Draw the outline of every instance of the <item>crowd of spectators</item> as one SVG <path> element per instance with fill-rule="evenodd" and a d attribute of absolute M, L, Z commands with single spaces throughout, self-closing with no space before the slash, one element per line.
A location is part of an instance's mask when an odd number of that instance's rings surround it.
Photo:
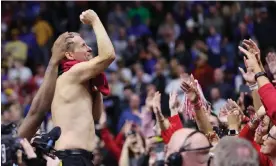
<path fill-rule="evenodd" d="M 276 141 L 275 117 L 275 113 L 264 117 L 262 113 L 270 109 L 263 100 L 264 90 L 260 93 L 264 107 L 260 104 L 256 104 L 258 94 L 254 86 L 256 81 L 249 80 L 254 72 L 249 73 L 248 63 L 243 58 L 245 53 L 239 50 L 238 46 L 248 46 L 253 50 L 253 43 L 257 43 L 260 53 L 259 61 L 266 72 L 270 81 L 276 79 L 276 55 L 273 49 L 276 48 L 276 19 L 276 2 L 183 2 L 159 2 L 155 1 L 145 2 L 91 2 L 83 1 L 53 2 L 2 2 L 1 40 L 2 44 L 1 55 L 1 106 L 2 124 L 15 122 L 19 125 L 27 114 L 32 100 L 37 90 L 43 81 L 44 74 L 51 55 L 52 43 L 60 33 L 67 31 L 74 31 L 79 33 L 93 50 L 93 54 L 97 55 L 97 45 L 95 35 L 92 28 L 79 22 L 79 15 L 83 10 L 91 8 L 96 12 L 103 23 L 113 43 L 116 54 L 116 61 L 111 64 L 106 73 L 111 91 L 110 95 L 104 98 L 105 111 L 96 126 L 98 138 L 97 148 L 94 152 L 94 165 L 113 165 L 117 162 L 120 166 L 133 165 L 151 165 L 157 161 L 162 151 L 152 150 L 162 136 L 164 143 L 172 147 L 181 146 L 178 140 L 180 135 L 189 138 L 189 129 L 178 129 L 184 126 L 199 129 L 207 135 L 214 129 L 218 135 L 207 137 L 214 147 L 222 134 L 231 130 L 239 132 L 239 136 L 251 141 L 258 153 L 251 154 L 245 154 L 241 152 L 242 156 L 251 156 L 252 162 L 259 155 L 260 162 L 266 166 L 271 166 L 276 153 Z M 193 81 L 190 74 L 196 79 L 194 87 L 199 90 L 201 100 L 208 113 L 203 116 L 192 111 L 187 88 L 183 80 Z M 230 149 L 228 142 L 233 142 L 245 147 L 251 147 L 249 143 L 225 138 L 217 148 L 222 151 L 226 148 Z M 248 125 L 252 110 L 260 113 L 258 118 L 262 119 L 263 128 L 255 124 Z M 41 127 L 41 131 L 46 132 L 53 129 L 50 112 Z M 261 153 L 259 144 L 263 144 L 262 137 L 268 134 L 273 139 Z M 124 137 L 134 130 L 138 138 Z M 237 114 L 230 114 L 229 110 L 234 112 L 238 110 Z M 223 153 L 214 153 L 225 157 Z M 249 110 L 247 106 L 255 106 Z M 161 119 L 165 124 L 157 122 Z M 218 161 L 217 165 L 224 165 Z M 246 55 L 249 60 L 251 55 Z M 245 42 L 244 39 L 252 39 Z"/>

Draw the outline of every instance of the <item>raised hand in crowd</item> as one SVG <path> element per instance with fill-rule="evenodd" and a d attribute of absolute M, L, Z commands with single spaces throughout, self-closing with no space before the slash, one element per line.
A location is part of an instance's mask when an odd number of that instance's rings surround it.
<path fill-rule="evenodd" d="M 186 95 L 188 99 L 194 106 L 196 123 L 197 123 L 199 130 L 203 131 L 206 135 L 211 143 L 212 139 L 213 141 L 213 138 L 217 138 L 217 136 L 215 132 L 214 133 L 213 128 L 206 113 L 206 109 L 203 105 L 201 100 L 199 91 L 197 87 L 197 80 L 194 79 L 193 75 L 191 75 L 189 79 L 183 79 L 182 81 L 181 88 L 186 94 Z"/>
<path fill-rule="evenodd" d="M 155 92 L 152 102 L 153 111 L 154 113 L 157 117 L 158 118 L 159 118 L 163 117 L 162 119 L 160 119 L 158 120 L 163 120 L 163 118 L 164 118 L 162 114 L 161 109 L 161 96 L 160 92 Z"/>
<path fill-rule="evenodd" d="M 149 88 L 147 94 L 147 96 L 145 102 L 145 106 L 142 107 L 141 116 L 140 114 L 141 120 L 141 131 L 143 134 L 143 135 L 147 137 L 150 136 L 154 135 L 154 125 L 155 123 L 152 116 L 153 103 L 153 99 L 155 91 L 155 89 L 153 88 Z"/>
<path fill-rule="evenodd" d="M 249 123 L 249 127 L 250 127 L 252 131 L 256 130 L 255 137 L 257 137 L 256 139 L 258 140 L 261 140 L 261 137 L 258 139 L 258 137 L 263 135 L 263 129 L 265 122 L 264 118 L 266 114 L 265 108 L 262 105 L 257 111 L 253 108 L 255 107 L 249 106 L 247 109 L 247 111 L 251 113 L 250 119 L 251 119 Z M 255 142 L 259 142 L 261 141 L 257 141 Z M 269 119 L 268 116 L 267 118 Z"/>
<path fill-rule="evenodd" d="M 241 72 L 243 77 L 249 86 L 255 84 L 256 82 L 255 78 L 253 77 L 255 76 L 254 69 L 250 66 L 247 65 L 246 61 L 247 61 L 246 57 L 244 57 L 244 61 L 246 68 L 246 72 L 241 68 L 239 67 L 240 72 Z M 255 43 L 250 39 L 248 40 L 243 40 L 242 44 L 247 48 L 248 52 L 249 52 L 254 55 L 255 55 L 256 58 L 259 65 L 262 66 L 261 64 L 260 57 L 260 51 L 256 44 L 257 43 Z"/>
<path fill-rule="evenodd" d="M 153 105 L 153 99 L 155 92 L 155 90 L 151 88 L 151 89 L 148 90 L 147 95 L 145 102 L 145 107 L 148 109 L 152 109 Z"/>
<path fill-rule="evenodd" d="M 245 59 L 245 63 L 246 67 L 252 70 L 255 74 L 259 72 L 263 71 L 263 70 L 260 64 L 259 63 L 258 58 L 257 60 L 256 55 L 259 53 L 255 52 L 254 53 L 247 50 L 240 46 L 239 45 L 239 50 L 247 56 L 243 59 Z"/>
<path fill-rule="evenodd" d="M 226 124 L 227 122 L 227 120 L 228 112 L 226 108 L 226 104 L 220 109 L 218 117 L 221 123 Z"/>
<path fill-rule="evenodd" d="M 200 96 L 199 92 L 197 88 L 197 84 L 195 79 L 194 78 L 192 74 L 189 79 L 183 79 L 182 83 L 181 84 L 181 88 L 186 94 L 188 99 L 194 104 L 195 104 L 200 101 Z"/>
<path fill-rule="evenodd" d="M 249 86 L 252 85 L 254 85 L 256 83 L 255 76 L 254 78 L 255 74 L 253 68 L 250 68 L 247 66 L 246 59 L 244 56 L 244 62 L 246 66 L 246 72 L 240 67 L 239 66 L 239 70 L 241 73 L 243 78 L 247 83 Z"/>
<path fill-rule="evenodd" d="M 225 108 L 226 109 L 228 114 L 227 117 L 228 127 L 230 130 L 234 130 L 239 131 L 240 127 L 242 121 L 243 113 L 241 109 L 236 102 L 231 99 L 228 99 Z"/>
<path fill-rule="evenodd" d="M 119 166 L 127 166 L 130 164 L 131 158 L 142 158 L 145 152 L 145 149 L 143 145 L 143 141 L 141 136 L 140 133 L 137 133 L 133 132 L 129 134 L 128 135 L 124 143 L 123 147 L 119 161 Z M 129 155 L 132 154 L 133 156 Z"/>
<path fill-rule="evenodd" d="M 227 100 L 226 109 L 230 112 L 228 113 L 232 113 L 239 116 L 239 115 L 243 115 L 243 111 L 242 110 L 236 102 L 231 99 L 229 99 Z"/>
<path fill-rule="evenodd" d="M 171 116 L 177 115 L 180 111 L 180 103 L 178 99 L 178 95 L 177 95 L 176 91 L 174 91 L 170 93 L 169 103 L 170 113 L 171 111 Z"/>
<path fill-rule="evenodd" d="M 161 96 L 160 92 L 156 91 L 158 92 L 155 92 L 152 103 L 153 105 L 153 111 L 156 117 L 157 122 L 161 130 L 167 130 L 165 129 L 169 128 L 170 124 L 167 119 L 166 119 L 162 113 L 161 108 Z"/>
<path fill-rule="evenodd" d="M 121 130 L 121 132 L 125 134 L 126 135 L 128 135 L 131 131 L 134 123 L 132 121 L 126 120 L 126 121 L 123 126 Z"/>
<path fill-rule="evenodd" d="M 263 67 L 262 63 L 261 62 L 261 57 L 260 59 L 261 54 L 260 50 L 257 45 L 256 42 L 255 43 L 252 39 L 246 40 L 248 39 L 244 39 L 242 43 L 250 53 L 254 54 L 257 60 L 259 65 L 261 66 L 262 70 L 264 70 Z"/>
<path fill-rule="evenodd" d="M 273 82 L 276 83 L 276 53 L 274 52 L 269 52 L 266 58 L 265 58 L 268 65 L 270 71 L 273 76 L 274 80 Z"/>

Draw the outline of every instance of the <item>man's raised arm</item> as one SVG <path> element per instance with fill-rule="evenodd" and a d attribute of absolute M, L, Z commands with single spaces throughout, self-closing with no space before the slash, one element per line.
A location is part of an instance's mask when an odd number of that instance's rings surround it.
<path fill-rule="evenodd" d="M 43 121 L 44 118 L 46 113 L 50 110 L 55 90 L 57 76 L 58 74 L 58 68 L 59 62 L 64 56 L 63 48 L 62 47 L 62 43 L 64 43 L 65 39 L 65 37 L 67 32 L 63 34 L 56 40 L 52 49 L 52 56 L 49 62 L 44 78 L 43 82 L 35 96 L 32 102 L 31 107 L 27 115 L 22 124 L 19 128 L 18 131 L 18 135 L 23 138 L 27 138 L 29 140 L 31 139 L 38 129 Z"/>
<path fill-rule="evenodd" d="M 115 59 L 115 53 L 114 48 L 106 31 L 102 23 L 96 13 L 92 10 L 86 10 L 80 15 L 80 19 L 82 23 L 87 24 L 92 26 L 96 36 L 98 48 L 98 53 L 99 55 L 86 62 L 79 63 L 73 66 L 69 71 L 79 78 L 80 79 L 75 79 L 82 82 L 83 82 L 95 77 L 96 76 L 105 70 Z"/>

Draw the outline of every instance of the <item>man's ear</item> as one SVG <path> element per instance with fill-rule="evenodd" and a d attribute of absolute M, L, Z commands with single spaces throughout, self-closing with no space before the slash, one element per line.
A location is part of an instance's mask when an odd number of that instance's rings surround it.
<path fill-rule="evenodd" d="M 70 60 L 74 60 L 74 58 L 72 52 L 65 52 L 65 57 Z"/>

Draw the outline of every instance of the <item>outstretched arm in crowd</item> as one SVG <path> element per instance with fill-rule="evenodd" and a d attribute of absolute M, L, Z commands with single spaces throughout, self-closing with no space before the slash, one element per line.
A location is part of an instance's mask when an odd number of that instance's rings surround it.
<path fill-rule="evenodd" d="M 155 92 L 153 99 L 153 110 L 156 117 L 156 120 L 162 132 L 162 130 L 164 130 L 168 129 L 170 125 L 169 120 L 164 117 L 161 111 L 161 94 L 159 92 Z"/>
<path fill-rule="evenodd" d="M 271 119 L 274 125 L 275 123 L 276 125 L 276 107 L 275 102 L 276 104 L 276 97 L 275 99 L 276 93 L 276 91 L 272 84 L 271 84 L 269 80 L 265 75 L 261 73 L 263 71 L 261 67 L 258 62 L 257 58 L 256 58 L 255 54 L 252 53 L 248 51 L 241 47 L 239 47 L 240 51 L 244 53 L 247 57 L 247 58 L 245 61 L 246 65 L 250 68 L 252 68 L 255 74 L 259 74 L 258 78 L 257 76 L 257 80 L 259 88 L 259 94 L 261 99 L 263 103 L 265 108 L 266 108 L 267 114 Z"/>
<path fill-rule="evenodd" d="M 166 144 L 169 142 L 172 135 L 175 131 L 181 128 L 183 128 L 180 118 L 178 114 L 174 115 L 168 118 L 168 119 L 163 116 L 161 109 L 161 95 L 159 92 L 155 92 L 152 101 L 152 109 L 156 117 L 157 125 L 160 127 L 161 131 L 161 135 L 165 144 Z"/>
<path fill-rule="evenodd" d="M 58 69 L 59 61 L 64 58 L 64 54 L 63 50 L 62 45 L 65 41 L 65 39 L 63 35 L 62 34 L 55 42 L 52 49 L 52 56 L 49 62 L 44 78 L 43 82 L 35 96 L 33 100 L 29 111 L 21 126 L 19 127 L 18 131 L 18 135 L 23 138 L 27 138 L 29 140 L 31 139 L 33 135 L 34 135 L 41 124 L 44 118 L 46 113 L 50 110 L 51 105 L 55 89 L 57 76 L 58 74 Z"/>
<path fill-rule="evenodd" d="M 74 76 L 74 80 L 74 81 L 83 82 L 91 79 L 103 72 L 115 59 L 115 52 L 113 46 L 107 33 L 102 23 L 96 13 L 92 10 L 86 10 L 80 15 L 80 19 L 84 24 L 91 25 L 96 35 L 96 38 L 98 47 L 99 55 L 89 60 L 75 65 L 69 70 L 70 74 Z M 76 80 L 75 78 L 76 76 L 77 78 Z"/>
<path fill-rule="evenodd" d="M 145 104 L 142 108 L 141 117 L 141 131 L 144 136 L 147 137 L 153 136 L 155 133 L 153 127 L 154 129 L 154 121 L 152 115 L 152 103 L 155 91 L 154 89 L 149 89 L 147 93 L 147 95 L 146 99 Z"/>
<path fill-rule="evenodd" d="M 246 58 L 244 56 L 244 61 L 246 68 L 246 72 L 241 68 L 239 68 L 240 72 L 241 72 L 243 77 L 247 83 L 247 84 L 252 92 L 253 102 L 254 109 L 257 110 L 262 106 L 262 101 L 261 103 L 260 97 L 258 93 L 258 85 L 256 80 L 255 79 L 255 75 L 254 70 L 252 67 L 248 66 L 246 62 Z M 250 53 L 254 54 L 260 67 L 262 71 L 264 71 L 263 66 L 260 59 L 260 51 L 257 45 L 254 41 L 250 39 L 251 40 L 243 40 L 243 43 L 242 43 L 247 49 Z"/>
<path fill-rule="evenodd" d="M 224 110 L 227 114 L 227 118 L 228 128 L 229 130 L 233 130 L 240 131 L 240 127 L 243 120 L 244 120 L 245 116 L 241 108 L 236 102 L 231 99 L 228 99 L 226 104 L 225 105 L 222 109 L 223 112 Z"/>
<path fill-rule="evenodd" d="M 203 131 L 206 135 L 207 134 L 213 133 L 213 131 L 211 123 L 210 123 L 206 114 L 204 105 L 200 98 L 200 94 L 198 90 L 196 81 L 191 74 L 191 77 L 188 79 L 184 79 L 181 85 L 181 89 L 186 93 L 188 99 L 194 106 L 195 116 L 196 122 L 199 128 L 199 130 Z"/>

